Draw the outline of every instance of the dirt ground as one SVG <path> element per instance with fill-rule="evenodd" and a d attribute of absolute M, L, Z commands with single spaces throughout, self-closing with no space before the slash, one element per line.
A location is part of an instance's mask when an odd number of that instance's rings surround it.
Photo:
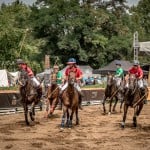
<path fill-rule="evenodd" d="M 141 114 L 138 118 L 138 125 L 136 129 L 132 125 L 132 119 L 133 109 L 130 108 L 128 113 L 125 130 L 120 128 L 120 123 L 122 119 L 122 113 L 118 113 L 109 115 L 102 115 L 102 105 L 84 106 L 84 110 L 79 112 L 80 120 L 80 126 L 75 126 L 71 129 L 66 128 L 62 131 L 60 128 L 61 117 L 62 113 L 61 110 L 56 110 L 52 118 L 47 119 L 43 118 L 44 114 L 44 111 L 40 111 L 36 112 L 36 119 L 35 123 L 30 126 L 26 126 L 24 121 L 24 117 L 23 113 L 17 114 L 0 116 L 0 150 L 10 149 L 13 150 L 39 150 L 37 149 L 46 150 L 107 150 L 150 150 L 150 102 L 144 106 L 144 108 Z"/>

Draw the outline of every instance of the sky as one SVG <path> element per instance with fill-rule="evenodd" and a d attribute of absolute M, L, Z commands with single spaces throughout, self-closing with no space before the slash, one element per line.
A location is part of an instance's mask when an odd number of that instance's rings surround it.
<path fill-rule="evenodd" d="M 136 5 L 137 5 L 137 4 L 139 0 L 127 0 L 127 1 L 129 5 L 129 6 Z M 27 4 L 32 5 L 32 3 L 33 3 L 37 0 L 22 0 L 23 2 L 23 3 Z M 8 4 L 6 3 L 10 3 L 16 0 L 0 0 L 0 4 L 4 2 L 4 3 Z"/>

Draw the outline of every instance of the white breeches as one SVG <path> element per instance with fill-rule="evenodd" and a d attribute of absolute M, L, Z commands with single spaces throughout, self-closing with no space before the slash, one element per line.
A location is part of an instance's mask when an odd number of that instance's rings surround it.
<path fill-rule="evenodd" d="M 117 87 L 119 87 L 121 84 L 122 78 L 117 77 L 115 78 Z"/>
<path fill-rule="evenodd" d="M 33 84 L 34 87 L 36 88 L 40 86 L 40 82 L 34 77 L 32 77 L 31 80 Z"/>
<path fill-rule="evenodd" d="M 62 85 L 61 91 L 63 91 L 68 87 L 68 83 L 67 81 L 64 85 L 63 87 Z M 76 83 L 75 82 L 74 86 L 77 90 L 78 91 L 80 92 L 81 90 L 80 86 Z"/>

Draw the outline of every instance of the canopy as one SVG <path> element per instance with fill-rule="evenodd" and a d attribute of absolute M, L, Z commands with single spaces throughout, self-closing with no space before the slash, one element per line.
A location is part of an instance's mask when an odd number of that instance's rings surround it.
<path fill-rule="evenodd" d="M 140 42 L 140 51 L 149 52 L 150 52 L 150 41 L 146 41 L 148 42 Z"/>

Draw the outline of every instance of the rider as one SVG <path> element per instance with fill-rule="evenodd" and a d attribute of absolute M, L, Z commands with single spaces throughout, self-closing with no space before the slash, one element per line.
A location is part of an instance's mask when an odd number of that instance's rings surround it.
<path fill-rule="evenodd" d="M 42 94 L 42 89 L 40 85 L 40 82 L 36 79 L 32 70 L 27 64 L 28 63 L 26 63 L 21 59 L 17 59 L 17 63 L 19 70 L 24 71 L 26 72 L 28 76 L 31 80 L 33 84 L 33 87 L 37 90 L 38 96 L 38 98 L 41 98 Z"/>
<path fill-rule="evenodd" d="M 117 86 L 118 88 L 121 84 L 122 78 L 123 80 L 124 73 L 123 68 L 122 70 L 121 64 L 118 60 L 116 63 L 117 70 L 116 68 L 116 70 L 115 77 L 117 82 Z"/>
<path fill-rule="evenodd" d="M 79 94 L 79 108 L 82 109 L 81 104 L 82 106 L 82 99 L 83 93 L 82 95 L 81 89 L 79 85 L 80 82 L 82 78 L 82 70 L 81 72 L 80 68 L 77 67 L 76 63 L 76 59 L 74 58 L 69 58 L 68 63 L 67 61 L 68 66 L 66 70 L 65 71 L 65 81 L 66 81 L 63 87 L 61 88 L 60 95 L 62 95 L 63 91 L 67 88 L 68 84 L 67 80 L 68 82 L 68 77 L 70 73 L 71 72 L 75 72 L 76 76 L 76 79 L 77 83 L 75 84 L 75 88 L 76 88 Z"/>
<path fill-rule="evenodd" d="M 63 72 L 59 71 L 59 66 L 58 65 L 54 65 L 53 68 L 53 73 L 57 73 L 56 74 L 57 81 L 56 81 L 59 86 L 61 86 L 62 82 L 62 73 Z"/>
<path fill-rule="evenodd" d="M 144 90 L 143 77 L 143 71 L 139 64 L 139 63 L 136 59 L 133 64 L 133 67 L 129 69 L 128 73 L 129 71 L 129 74 L 134 74 L 138 80 L 138 87 L 142 90 Z"/>

